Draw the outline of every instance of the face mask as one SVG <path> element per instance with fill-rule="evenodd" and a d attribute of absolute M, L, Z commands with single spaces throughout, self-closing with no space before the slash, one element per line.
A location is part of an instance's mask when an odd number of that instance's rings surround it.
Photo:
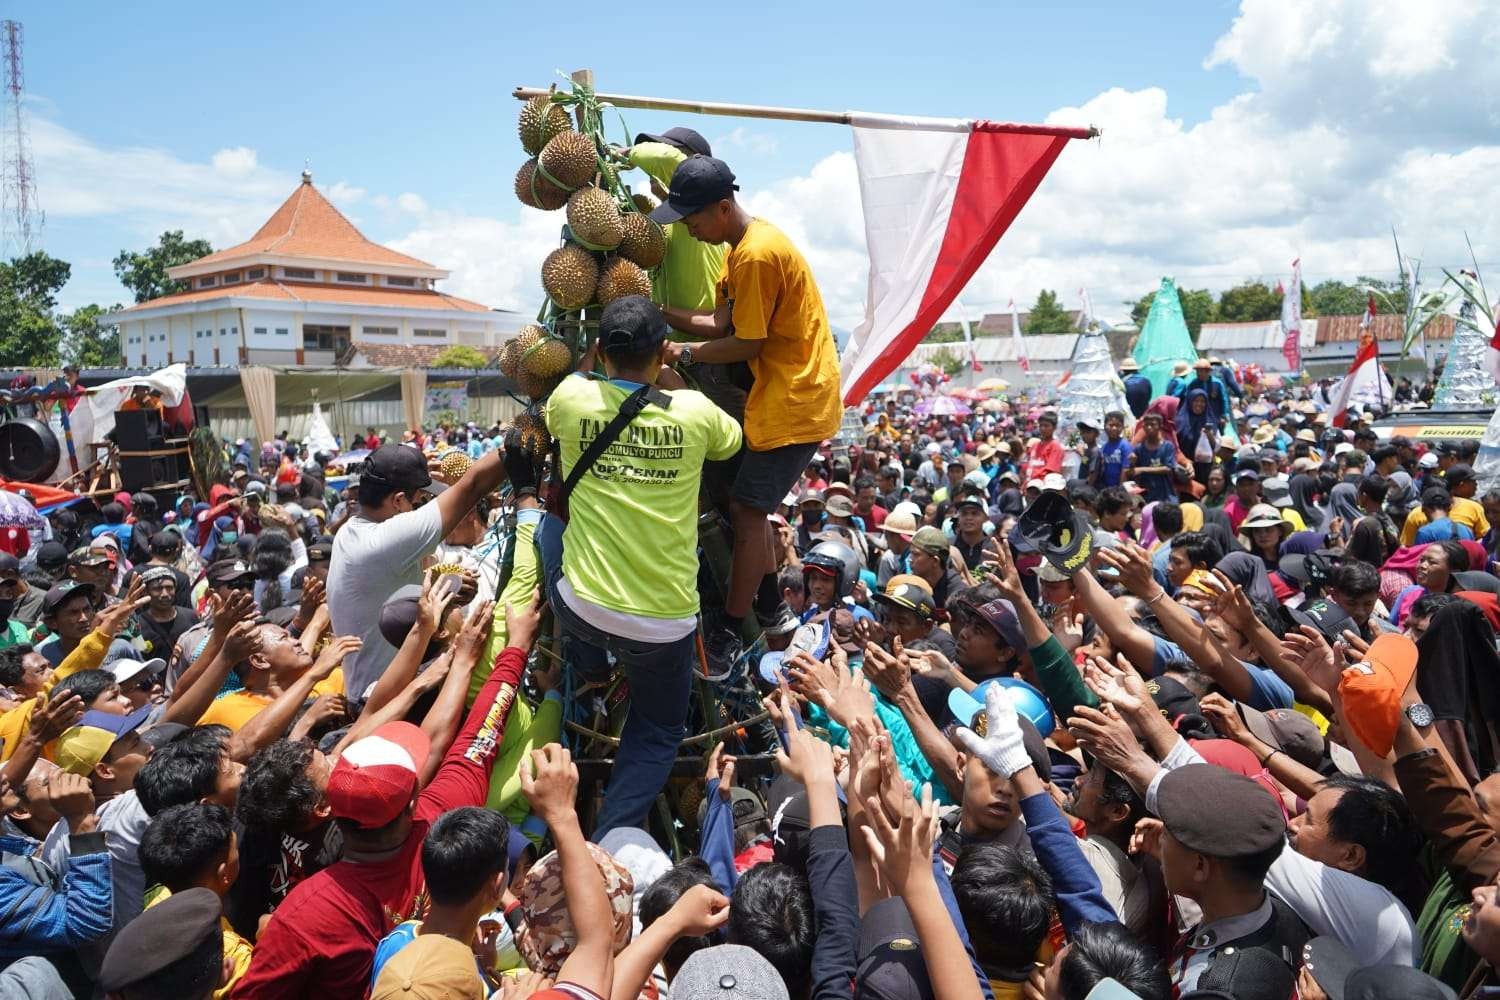
<path fill-rule="evenodd" d="M 232 545 L 237 541 L 238 535 L 236 531 L 225 531 L 221 533 L 221 543 L 227 545 Z"/>

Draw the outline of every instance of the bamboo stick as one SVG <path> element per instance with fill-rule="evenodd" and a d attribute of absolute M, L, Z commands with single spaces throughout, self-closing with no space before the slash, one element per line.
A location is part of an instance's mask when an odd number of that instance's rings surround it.
<path fill-rule="evenodd" d="M 600 102 L 623 108 L 833 124 L 851 125 L 857 123 L 876 127 L 907 128 L 916 127 L 939 131 L 968 131 L 972 123 L 965 120 L 876 115 L 868 117 L 856 112 L 835 112 L 796 108 L 696 101 L 617 94 L 595 93 Z M 1098 136 L 1101 131 L 1093 126 L 1078 127 L 986 122 L 986 130 L 1046 134 L 1082 138 Z M 522 101 L 551 93 L 547 88 L 518 87 L 512 92 L 515 98 Z"/>

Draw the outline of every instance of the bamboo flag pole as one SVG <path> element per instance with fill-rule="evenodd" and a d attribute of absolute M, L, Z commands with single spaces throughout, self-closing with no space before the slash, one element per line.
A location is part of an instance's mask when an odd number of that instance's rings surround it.
<path fill-rule="evenodd" d="M 836 112 L 784 107 L 708 102 L 618 94 L 596 93 L 598 101 L 615 107 L 711 115 L 889 128 L 916 128 L 934 131 L 970 131 L 979 126 L 982 130 L 1089 138 L 1102 134 L 1098 128 L 990 122 L 977 123 L 964 119 L 929 118 L 846 111 Z M 550 94 L 547 88 L 518 87 L 512 92 L 515 98 L 523 101 Z"/>

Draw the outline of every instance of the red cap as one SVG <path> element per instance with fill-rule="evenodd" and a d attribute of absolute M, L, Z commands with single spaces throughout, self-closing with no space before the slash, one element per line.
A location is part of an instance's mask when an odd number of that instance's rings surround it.
<path fill-rule="evenodd" d="M 410 803 L 417 790 L 418 772 L 430 752 L 430 740 L 419 727 L 405 722 L 392 722 L 379 727 L 374 733 L 351 744 L 338 759 L 329 777 L 326 794 L 333 816 L 350 820 L 362 827 L 372 829 L 382 827 L 394 820 Z"/>

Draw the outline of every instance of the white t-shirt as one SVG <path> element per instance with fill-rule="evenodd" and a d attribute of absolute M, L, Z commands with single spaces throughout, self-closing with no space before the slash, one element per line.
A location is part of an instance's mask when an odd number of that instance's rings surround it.
<path fill-rule="evenodd" d="M 417 510 L 403 513 L 376 524 L 359 515 L 346 522 L 334 537 L 326 590 L 333 635 L 355 635 L 363 639 L 363 647 L 345 664 L 346 690 L 351 700 L 363 698 L 368 688 L 376 682 L 397 652 L 379 633 L 380 608 L 400 586 L 422 584 L 421 559 L 433 552 L 443 537 L 441 512 L 436 502 L 430 502 Z"/>

